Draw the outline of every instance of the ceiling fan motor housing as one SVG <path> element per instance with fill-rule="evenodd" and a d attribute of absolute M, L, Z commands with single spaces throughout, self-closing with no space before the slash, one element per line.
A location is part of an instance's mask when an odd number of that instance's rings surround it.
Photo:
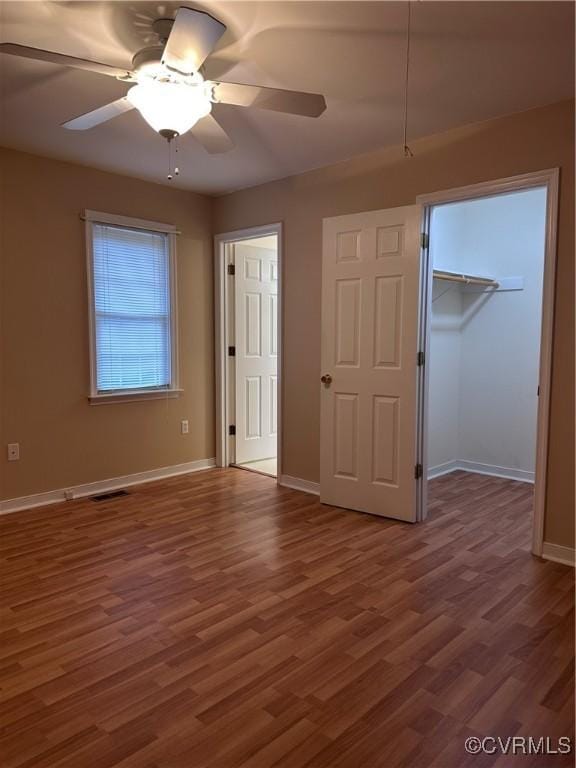
<path fill-rule="evenodd" d="M 154 77 L 158 75 L 163 71 L 162 60 L 162 56 L 164 48 L 161 44 L 148 47 L 142 49 L 135 54 L 132 60 L 132 64 L 134 71 L 140 75 Z"/>
<path fill-rule="evenodd" d="M 152 25 L 153 30 L 158 36 L 163 45 L 165 44 L 169 36 L 171 31 L 174 24 L 174 18 L 159 18 L 154 21 Z"/>

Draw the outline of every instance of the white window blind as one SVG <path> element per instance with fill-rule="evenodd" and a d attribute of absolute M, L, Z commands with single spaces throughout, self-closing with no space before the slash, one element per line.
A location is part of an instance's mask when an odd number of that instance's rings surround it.
<path fill-rule="evenodd" d="M 94 325 L 96 376 L 97 392 L 124 390 L 170 388 L 171 384 L 170 257 L 168 234 L 99 223 L 93 223 L 92 230 Z"/>

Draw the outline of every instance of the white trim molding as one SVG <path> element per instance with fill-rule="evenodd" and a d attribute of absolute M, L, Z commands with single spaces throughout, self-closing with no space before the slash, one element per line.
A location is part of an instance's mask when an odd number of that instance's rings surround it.
<path fill-rule="evenodd" d="M 300 491 L 318 496 L 320 495 L 320 484 L 318 483 L 298 478 L 286 475 L 279 475 L 279 479 L 278 482 L 281 486 Z"/>
<path fill-rule="evenodd" d="M 455 460 L 430 468 L 427 476 L 429 480 L 457 471 L 461 471 L 503 478 L 523 482 L 534 483 L 534 472 L 512 468 L 505 467 L 464 460 Z"/>
<path fill-rule="evenodd" d="M 273 235 L 277 238 L 278 281 L 277 338 L 278 353 L 277 358 L 277 455 L 278 479 L 282 468 L 283 392 L 283 292 L 284 276 L 283 253 L 283 227 L 281 222 L 218 234 L 214 238 L 215 272 L 214 276 L 215 298 L 215 355 L 216 387 L 216 466 L 225 467 L 235 464 L 234 439 L 228 436 L 228 426 L 230 422 L 230 377 L 228 367 L 229 326 L 228 317 L 230 288 L 227 273 L 232 244 L 246 240 Z"/>
<path fill-rule="evenodd" d="M 532 553 L 542 557 L 543 547 L 549 432 L 549 424 L 555 291 L 559 184 L 560 173 L 557 167 L 500 179 L 419 195 L 415 200 L 424 206 L 423 225 L 424 231 L 429 234 L 431 207 L 439 204 L 480 198 L 545 186 L 547 193 L 544 275 L 542 295 L 542 315 L 540 349 L 539 391 L 537 424 L 536 459 L 534 481 L 534 504 Z M 427 360 L 429 351 L 430 306 L 423 303 L 421 309 L 426 315 L 422 324 L 421 334 Z M 427 401 L 425 393 L 420 399 L 421 416 L 420 421 L 424 434 L 421 439 L 425 445 L 427 438 Z M 432 266 L 427 252 L 427 263 L 423 270 L 429 286 Z M 425 519 L 426 509 L 419 509 L 418 519 Z M 426 454 L 423 458 L 425 478 L 427 475 Z"/>
<path fill-rule="evenodd" d="M 178 324 L 176 236 L 179 232 L 174 225 L 89 210 L 85 210 L 83 218 L 85 226 L 86 271 L 88 287 L 88 319 L 90 367 L 90 389 L 88 400 L 91 405 L 99 405 L 151 399 L 178 397 L 182 390 L 179 385 L 179 355 Z M 97 355 L 96 322 L 94 287 L 94 255 L 93 228 L 95 224 L 104 224 L 131 229 L 140 229 L 166 235 L 168 258 L 170 345 L 170 385 L 162 389 L 144 387 L 131 390 L 98 391 L 97 382 Z"/>
<path fill-rule="evenodd" d="M 180 234 L 175 225 L 132 217 L 127 217 L 123 215 L 113 214 L 86 209 L 81 217 L 82 221 L 97 223 L 105 223 L 132 228 L 151 230 L 172 234 Z"/>
<path fill-rule="evenodd" d="M 166 399 L 177 398 L 184 391 L 182 388 L 174 389 L 167 389 L 147 390 L 126 390 L 121 392 L 103 393 L 89 396 L 89 401 L 91 405 L 96 405 L 131 402 L 136 402 L 141 400 Z"/>
<path fill-rule="evenodd" d="M 0 501 L 0 514 L 6 514 L 85 497 L 120 489 L 131 486 L 214 468 L 217 464 L 214 458 L 198 460 L 127 475 L 26 496 Z"/>
<path fill-rule="evenodd" d="M 576 552 L 574 548 L 567 547 L 549 542 L 543 542 L 541 558 L 573 567 L 576 567 Z"/>
<path fill-rule="evenodd" d="M 460 469 L 460 462 L 457 460 L 453 460 L 428 468 L 427 475 L 427 479 L 430 480 L 449 474 Z"/>

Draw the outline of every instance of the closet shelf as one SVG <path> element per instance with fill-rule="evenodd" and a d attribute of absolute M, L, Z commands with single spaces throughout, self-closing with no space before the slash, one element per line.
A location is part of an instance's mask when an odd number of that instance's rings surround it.
<path fill-rule="evenodd" d="M 466 274 L 434 269 L 433 272 L 433 278 L 447 281 L 461 283 L 469 285 L 480 285 L 486 287 L 499 288 L 499 283 L 495 280 L 488 278 Z"/>

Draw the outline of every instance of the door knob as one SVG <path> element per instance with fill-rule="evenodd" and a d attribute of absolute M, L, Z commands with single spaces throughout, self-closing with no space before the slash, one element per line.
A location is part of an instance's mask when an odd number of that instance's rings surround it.
<path fill-rule="evenodd" d="M 325 374 L 321 376 L 321 382 L 326 385 L 328 386 L 331 384 L 332 380 L 332 376 L 329 374 Z"/>

